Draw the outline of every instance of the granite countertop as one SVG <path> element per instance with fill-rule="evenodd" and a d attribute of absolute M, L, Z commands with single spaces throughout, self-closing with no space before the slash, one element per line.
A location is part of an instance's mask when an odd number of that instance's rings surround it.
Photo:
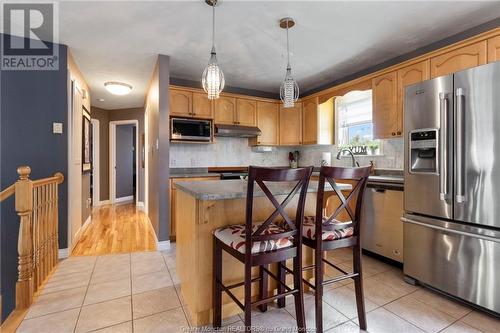
<path fill-rule="evenodd" d="M 246 198 L 247 192 L 247 181 L 241 180 L 215 180 L 211 181 L 203 181 L 181 182 L 176 185 L 176 189 L 180 190 L 189 194 L 200 200 L 221 200 L 242 198 Z M 295 182 L 287 182 L 285 183 L 268 183 L 267 185 L 272 193 L 275 195 L 288 195 L 296 184 Z M 308 192 L 317 192 L 318 185 L 318 181 L 310 181 L 307 193 Z M 265 196 L 264 192 L 256 184 L 254 195 L 256 197 L 260 197 Z M 350 184 L 337 184 L 341 190 L 349 190 L 352 188 Z M 329 185 L 325 188 L 332 190 Z"/>
<path fill-rule="evenodd" d="M 210 172 L 209 173 L 208 168 L 171 168 L 170 171 L 170 178 L 180 178 L 201 177 L 210 177 L 208 176 L 220 177 L 220 173 L 214 172 Z"/>

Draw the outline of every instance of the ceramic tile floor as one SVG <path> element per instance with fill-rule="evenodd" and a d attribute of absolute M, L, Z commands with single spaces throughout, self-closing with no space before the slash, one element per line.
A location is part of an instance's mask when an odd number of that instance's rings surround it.
<path fill-rule="evenodd" d="M 101 332 L 116 333 L 189 332 L 189 316 L 180 296 L 175 264 L 175 244 L 166 252 L 148 252 L 90 257 L 72 257 L 61 262 L 35 303 L 18 329 L 18 333 L 60 333 Z M 372 333 L 440 332 L 455 333 L 500 332 L 500 320 L 475 310 L 423 288 L 404 283 L 402 271 L 370 257 L 365 256 L 363 260 L 365 276 L 364 282 L 368 329 Z M 332 285 L 325 291 L 323 308 L 325 332 L 360 332 L 357 321 L 353 283 L 346 282 Z M 284 310 L 271 305 L 265 314 L 254 310 L 252 322 L 265 332 L 293 332 L 296 324 L 293 300 L 289 299 Z M 305 297 L 306 315 L 308 330 L 314 332 L 314 298 L 308 293 Z M 351 256 L 347 250 L 333 252 L 330 258 L 345 269 L 351 268 Z M 224 320 L 224 331 L 237 332 L 242 331 L 242 315 L 237 315 Z M 191 332 L 211 331 L 210 327 L 197 330 L 192 328 Z M 326 274 L 334 276 L 339 273 L 330 268 Z"/>

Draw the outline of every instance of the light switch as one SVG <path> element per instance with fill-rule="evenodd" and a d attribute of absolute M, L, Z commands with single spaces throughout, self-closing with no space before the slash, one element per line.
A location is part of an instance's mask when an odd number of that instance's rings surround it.
<path fill-rule="evenodd" d="M 53 125 L 53 133 L 56 134 L 62 134 L 63 132 L 63 123 L 58 123 L 54 122 Z"/>

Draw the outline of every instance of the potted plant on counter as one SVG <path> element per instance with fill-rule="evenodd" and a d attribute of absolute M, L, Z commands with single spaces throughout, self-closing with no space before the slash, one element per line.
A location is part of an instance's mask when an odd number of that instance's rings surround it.
<path fill-rule="evenodd" d="M 290 168 L 296 168 L 298 167 L 299 151 L 295 151 L 293 152 L 289 152 L 289 160 Z"/>
<path fill-rule="evenodd" d="M 379 147 L 379 143 L 375 141 L 371 141 L 367 142 L 366 146 L 369 148 L 371 155 L 376 155 L 377 151 Z"/>

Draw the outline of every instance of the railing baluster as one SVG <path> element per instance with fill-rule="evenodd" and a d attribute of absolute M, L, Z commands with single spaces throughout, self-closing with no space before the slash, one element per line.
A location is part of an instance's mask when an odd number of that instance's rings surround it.
<path fill-rule="evenodd" d="M 28 179 L 32 169 L 28 167 L 19 167 L 17 171 L 19 175 L 19 179 L 16 183 L 15 188 L 15 203 L 16 211 L 20 218 L 20 223 L 18 241 L 18 280 L 16 284 L 16 308 L 24 309 L 30 306 L 33 299 L 33 254 L 32 221 L 33 199 L 33 186 L 32 181 Z"/>

